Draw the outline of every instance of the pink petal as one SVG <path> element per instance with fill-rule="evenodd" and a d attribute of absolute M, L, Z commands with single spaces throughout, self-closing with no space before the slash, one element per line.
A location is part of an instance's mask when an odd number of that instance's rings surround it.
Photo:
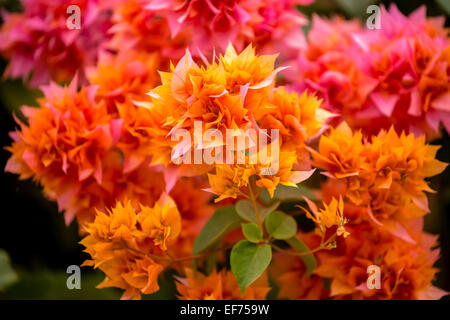
<path fill-rule="evenodd" d="M 388 117 L 390 117 L 398 100 L 399 100 L 399 96 L 390 94 L 388 95 L 379 92 L 375 92 L 370 95 L 370 97 L 377 107 L 380 112 L 384 115 Z"/>
<path fill-rule="evenodd" d="M 94 169 L 92 168 L 86 168 L 84 169 L 80 168 L 78 172 L 78 175 L 79 181 L 82 181 L 88 178 L 90 175 L 94 173 Z"/>
<path fill-rule="evenodd" d="M 450 112 L 440 111 L 442 112 L 439 112 L 441 120 L 446 130 L 446 131 L 450 133 Z"/>
<path fill-rule="evenodd" d="M 112 119 L 110 125 L 110 131 L 113 142 L 111 143 L 116 144 L 120 138 L 123 121 L 123 119 Z"/>
<path fill-rule="evenodd" d="M 75 214 L 74 210 L 70 210 L 65 211 L 64 215 L 64 219 L 66 226 L 69 226 L 73 220 L 75 216 Z"/>
<path fill-rule="evenodd" d="M 165 184 L 165 189 L 166 193 L 169 193 L 174 186 L 179 177 L 179 169 L 177 168 L 168 168 L 163 172 L 164 176 Z"/>
<path fill-rule="evenodd" d="M 444 111 L 450 111 L 450 91 L 447 92 L 443 94 L 442 94 L 435 99 L 433 101 L 431 105 L 432 108 Z"/>
<path fill-rule="evenodd" d="M 308 197 L 303 197 L 304 200 L 307 204 L 310 209 L 313 213 L 317 213 L 318 211 L 318 209 L 315 203 L 307 198 Z"/>
<path fill-rule="evenodd" d="M 306 180 L 311 177 L 314 172 L 315 172 L 316 168 L 313 169 L 308 171 L 295 171 L 293 175 L 291 177 L 291 181 L 297 184 L 301 182 Z"/>
<path fill-rule="evenodd" d="M 408 109 L 408 114 L 417 117 L 421 115 L 422 111 L 420 97 L 418 90 L 413 90 L 413 91 L 411 94 L 410 101 L 410 105 Z"/>
<path fill-rule="evenodd" d="M 236 3 L 235 4 L 234 8 L 238 19 L 239 23 L 244 24 L 248 21 L 250 20 L 250 15 Z"/>
<path fill-rule="evenodd" d="M 132 171 L 138 167 L 145 159 L 145 157 L 140 155 L 131 154 L 130 156 L 125 159 L 123 170 L 124 173 L 128 173 Z"/>
<path fill-rule="evenodd" d="M 240 92 L 242 104 L 243 106 L 245 102 L 245 98 L 247 94 L 248 90 L 250 84 L 248 83 L 244 85 L 241 85 L 240 88 Z"/>
<path fill-rule="evenodd" d="M 21 167 L 19 163 L 12 157 L 10 158 L 9 158 L 6 164 L 4 171 L 16 174 L 20 173 L 21 169 Z"/>
<path fill-rule="evenodd" d="M 35 170 L 38 165 L 38 159 L 37 159 L 35 154 L 27 150 L 25 150 L 22 156 L 23 161 L 33 170 Z"/>
<path fill-rule="evenodd" d="M 434 286 L 431 286 L 427 288 L 419 291 L 418 293 L 417 291 L 417 299 L 420 300 L 438 300 L 445 296 L 449 294 L 450 293 L 446 291 Z"/>
<path fill-rule="evenodd" d="M 160 10 L 164 9 L 169 8 L 170 5 L 170 1 L 164 0 L 153 0 L 143 8 L 150 10 Z"/>
<path fill-rule="evenodd" d="M 181 28 L 181 24 L 178 21 L 178 17 L 176 14 L 172 13 L 170 13 L 169 15 L 168 13 L 167 19 L 171 33 L 171 37 L 173 38 L 177 37 L 176 36 L 179 32 Z"/>
<path fill-rule="evenodd" d="M 259 83 L 249 87 L 249 89 L 260 89 L 268 86 L 272 84 L 277 74 L 278 73 L 290 67 L 291 66 L 287 66 L 283 67 L 279 67 L 272 72 L 268 77 Z"/>
<path fill-rule="evenodd" d="M 428 200 L 427 196 L 423 195 L 425 196 L 419 197 L 415 197 L 412 199 L 414 203 L 415 204 L 420 208 L 425 211 L 427 212 L 431 211 L 429 209 Z"/>
<path fill-rule="evenodd" d="M 438 132 L 439 130 L 439 126 L 441 118 L 441 116 L 439 112 L 433 110 L 429 110 L 426 114 L 425 117 L 426 121 L 430 127 L 431 127 L 434 132 Z"/>
<path fill-rule="evenodd" d="M 384 229 L 388 231 L 395 236 L 407 242 L 414 244 L 417 242 L 412 238 L 411 237 L 408 232 L 399 222 L 395 221 L 388 220 L 383 222 L 383 229 Z"/>

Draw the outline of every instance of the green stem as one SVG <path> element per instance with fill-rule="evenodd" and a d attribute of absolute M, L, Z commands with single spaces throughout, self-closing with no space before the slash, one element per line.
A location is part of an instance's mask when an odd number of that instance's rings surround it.
<path fill-rule="evenodd" d="M 272 243 L 271 245 L 274 249 L 278 251 L 289 255 L 298 256 L 302 256 L 312 254 L 326 248 L 327 245 L 331 242 L 335 240 L 336 236 L 336 234 L 334 234 L 324 242 L 322 236 L 322 240 L 319 246 L 314 249 L 308 251 L 300 252 L 294 252 L 287 250 L 283 249 Z"/>
<path fill-rule="evenodd" d="M 254 208 L 255 214 L 259 228 L 260 227 L 262 231 L 263 230 L 262 225 L 262 223 L 258 208 L 255 196 L 253 190 L 252 186 L 252 182 L 251 181 L 248 187 L 249 191 L 250 200 L 252 203 Z"/>
<path fill-rule="evenodd" d="M 312 254 L 324 248 L 321 247 L 323 246 L 320 246 L 312 250 L 301 252 L 294 252 L 287 250 L 283 249 L 272 243 L 271 246 L 276 250 L 283 253 L 294 256 L 303 256 L 307 255 Z"/>

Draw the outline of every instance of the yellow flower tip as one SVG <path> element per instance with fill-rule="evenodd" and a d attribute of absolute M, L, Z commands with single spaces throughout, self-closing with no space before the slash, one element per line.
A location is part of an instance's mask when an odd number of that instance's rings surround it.
<path fill-rule="evenodd" d="M 346 231 L 344 226 L 348 221 L 344 216 L 344 203 L 342 197 L 339 197 L 339 200 L 333 197 L 329 203 L 323 202 L 323 209 L 319 209 L 313 202 L 306 198 L 305 200 L 310 208 L 311 212 L 303 208 L 302 209 L 306 212 L 306 216 L 312 220 L 317 224 L 318 229 L 315 230 L 321 235 L 328 229 L 334 226 L 337 227 L 336 231 L 336 235 L 346 237 L 350 234 Z"/>

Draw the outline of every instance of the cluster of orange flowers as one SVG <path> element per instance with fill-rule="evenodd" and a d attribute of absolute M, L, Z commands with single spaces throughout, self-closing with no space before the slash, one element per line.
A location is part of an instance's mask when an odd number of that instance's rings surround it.
<path fill-rule="evenodd" d="M 279 164 L 280 168 L 276 174 L 264 177 L 259 175 L 256 184 L 261 187 L 266 187 L 272 195 L 278 183 L 289 185 L 298 183 L 308 177 L 312 173 L 303 166 L 296 170 L 295 165 L 304 154 L 303 142 L 318 133 L 326 120 L 326 112 L 318 108 L 320 103 L 314 96 L 304 95 L 300 97 L 295 93 L 290 93 L 282 87 L 274 89 L 276 74 L 284 68 L 274 69 L 276 55 L 268 55 L 256 56 L 253 48 L 249 46 L 239 56 L 230 44 L 225 54 L 206 66 L 198 66 L 188 52 L 169 73 L 161 72 L 162 84 L 151 91 L 152 101 L 139 104 L 149 109 L 153 126 L 149 128 L 151 138 L 149 150 L 152 155 L 152 165 L 162 164 L 167 167 L 173 167 L 174 154 L 189 154 L 228 145 L 226 139 L 201 143 L 194 141 L 186 146 L 167 138 L 174 130 L 181 128 L 188 131 L 194 136 L 195 122 L 200 121 L 202 125 L 201 130 L 216 129 L 225 135 L 227 129 L 236 131 L 235 136 L 243 135 L 246 130 L 251 128 L 262 129 L 280 129 L 280 139 L 269 143 L 279 143 L 281 147 Z M 213 172 L 209 177 L 212 191 L 219 196 L 218 200 L 230 197 L 236 199 L 248 185 L 249 177 L 259 173 L 263 164 L 258 161 L 256 165 L 224 164 L 219 163 L 213 168 L 205 164 L 201 165 L 191 164 L 179 166 L 174 174 L 194 175 L 200 172 Z"/>
<path fill-rule="evenodd" d="M 117 146 L 122 130 L 122 119 L 116 118 L 108 112 L 106 104 L 95 99 L 95 88 L 91 86 L 76 92 L 74 81 L 68 89 L 52 85 L 46 93 L 46 97 L 40 100 L 40 108 L 30 108 L 22 109 L 28 118 L 28 125 L 20 123 L 21 131 L 14 133 L 13 137 L 15 141 L 9 149 L 13 155 L 7 163 L 6 170 L 20 174 L 22 179 L 31 177 L 44 187 L 44 192 L 49 198 L 57 201 L 60 210 L 65 210 L 66 223 L 70 223 L 75 215 L 80 222 L 93 219 L 95 208 L 111 207 L 117 200 L 136 199 L 151 206 L 165 186 L 155 183 L 154 178 L 162 174 L 145 165 L 138 166 L 133 170 L 127 171 L 123 159 L 123 153 Z"/>
<path fill-rule="evenodd" d="M 330 279 L 328 297 L 339 299 L 438 299 L 448 293 L 430 284 L 438 270 L 432 266 L 439 257 L 439 249 L 435 249 L 437 237 L 423 233 L 423 215 L 429 212 L 427 197 L 424 192 L 432 192 L 425 179 L 440 173 L 448 166 L 434 158 L 439 146 L 426 145 L 424 137 L 416 138 L 412 135 L 398 134 L 392 128 L 388 132 L 382 131 L 377 135 L 369 138 L 362 135 L 360 131 L 353 132 L 344 124 L 321 137 L 317 151 L 310 149 L 313 156 L 313 165 L 324 170 L 323 174 L 328 177 L 321 189 L 326 208 L 320 211 L 344 212 L 347 222 L 342 232 L 350 233 L 348 237 L 336 239 L 336 250 L 318 252 L 319 266 L 313 271 L 314 277 Z M 322 281 L 312 280 L 300 290 L 292 290 L 292 281 L 302 281 L 305 271 L 301 264 L 292 262 L 283 266 L 275 265 L 276 270 L 283 267 L 285 273 L 280 279 L 281 295 L 286 298 L 323 298 L 325 289 Z M 366 284 L 368 267 L 373 265 L 380 267 L 381 280 L 380 287 L 371 291 Z M 313 236 L 306 235 L 307 240 L 314 244 L 318 239 Z M 317 212 L 314 204 L 310 203 L 313 212 Z M 334 198 L 340 197 L 339 204 Z M 317 213 L 313 219 L 319 219 Z"/>
<path fill-rule="evenodd" d="M 86 248 L 86 252 L 91 255 L 92 260 L 87 260 L 84 264 L 101 269 L 107 277 L 100 287 L 114 286 L 125 290 L 124 297 L 129 298 L 140 297 L 141 292 L 145 294 L 153 293 L 159 289 L 157 282 L 158 275 L 164 268 L 163 263 L 154 260 L 164 252 L 168 250 L 167 246 L 175 241 L 180 234 L 181 226 L 181 217 L 175 203 L 167 195 L 163 194 L 153 207 L 140 206 L 137 210 L 129 202 L 123 206 L 119 204 L 107 214 L 98 212 L 93 223 L 87 226 L 88 236 L 81 242 Z"/>
<path fill-rule="evenodd" d="M 134 63 L 129 63 L 131 57 L 105 55 L 99 58 L 98 66 L 87 73 L 90 84 L 78 90 L 76 78 L 67 88 L 52 84 L 45 88 L 38 108 L 22 108 L 28 123 L 19 122 L 20 129 L 12 134 L 14 142 L 8 149 L 12 154 L 5 170 L 36 180 L 49 198 L 57 201 L 60 209 L 64 210 L 67 224 L 76 216 L 86 251 L 91 257 L 85 264 L 102 270 L 107 277 L 99 287 L 118 287 L 125 290 L 123 297 L 135 299 L 158 290 L 158 275 L 171 266 L 179 273 L 177 288 L 180 299 L 264 299 L 270 289 L 266 276 L 271 273 L 280 288 L 279 297 L 296 299 L 345 298 L 393 299 L 400 298 L 438 298 L 446 293 L 430 285 L 437 270 L 433 266 L 439 251 L 432 249 L 437 239 L 422 232 L 422 217 L 429 211 L 426 192 L 432 192 L 425 179 L 443 171 L 447 165 L 435 159 L 438 147 L 426 144 L 425 138 L 398 133 L 393 129 L 368 138 L 344 125 L 328 130 L 328 120 L 332 115 L 321 108 L 321 102 L 311 93 L 296 94 L 276 84 L 276 75 L 285 68 L 275 68 L 276 55 L 257 56 L 251 45 L 239 54 L 230 44 L 225 53 L 211 61 L 196 62 L 188 51 L 178 63 L 170 66 L 170 72 L 160 72 L 161 84 L 155 79 L 154 67 L 158 65 L 157 56 L 130 52 Z M 297 202 L 306 201 L 310 209 L 305 215 L 315 223 L 315 232 L 304 234 L 296 229 L 293 235 L 315 249 L 299 254 L 274 244 L 273 264 L 257 280 L 243 291 L 230 270 L 214 270 L 208 275 L 189 269 L 192 259 L 202 260 L 207 254 L 192 255 L 195 239 L 218 204 L 233 204 L 242 199 L 252 199 L 255 212 L 262 206 L 258 197 L 265 189 L 271 198 L 276 198 L 281 185 L 295 188 L 314 173 L 314 167 L 321 169 L 327 178 L 321 189 L 323 206 L 319 208 L 313 201 L 296 197 Z M 268 149 L 275 143 L 279 149 L 279 168 L 268 175 L 260 172 L 273 163 L 174 163 L 176 159 L 227 146 L 228 140 L 201 142 L 194 140 L 182 146 L 170 137 L 179 128 L 195 136 L 196 122 L 201 122 L 201 130 L 214 129 L 226 136 L 226 130 L 232 130 L 236 139 L 247 129 L 262 130 L 279 129 L 278 138 L 267 131 Z M 366 268 L 371 265 L 381 266 L 381 289 L 371 290 L 366 287 Z M 303 259 L 307 253 L 320 262 L 311 275 Z M 238 230 L 227 235 L 223 242 L 233 244 L 244 237 Z M 272 243 L 270 238 L 262 238 L 254 242 Z M 260 218 L 257 214 L 259 227 L 266 232 Z M 318 149 L 313 147 L 319 136 Z M 324 279 L 331 280 L 329 288 Z"/>
<path fill-rule="evenodd" d="M 429 212 L 427 196 L 424 192 L 433 192 L 424 179 L 441 173 L 448 165 L 435 159 L 439 146 L 426 145 L 424 137 L 415 138 L 413 134 L 404 134 L 398 135 L 392 127 L 388 132 L 382 130 L 378 135 L 372 136 L 369 142 L 360 132 L 352 133 L 348 127 L 340 126 L 321 138 L 319 144 L 318 151 L 312 150 L 314 165 L 319 168 L 325 170 L 324 174 L 329 177 L 327 189 L 333 189 L 350 203 L 366 210 L 361 218 L 370 220 L 375 225 L 408 239 L 407 233 L 402 232 L 401 224 L 425 214 Z"/>

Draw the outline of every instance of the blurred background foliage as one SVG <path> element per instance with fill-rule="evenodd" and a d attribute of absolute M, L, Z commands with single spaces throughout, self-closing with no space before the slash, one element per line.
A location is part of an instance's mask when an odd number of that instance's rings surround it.
<path fill-rule="evenodd" d="M 79 243 L 78 228 L 75 221 L 68 227 L 64 225 L 63 215 L 58 213 L 56 204 L 45 199 L 42 195 L 40 188 L 30 181 L 19 181 L 15 175 L 3 172 L 9 153 L 2 148 L 12 143 L 8 133 L 16 128 L 12 113 L 23 119 L 20 109 L 21 105 L 36 105 L 36 98 L 42 94 L 37 90 L 31 90 L 24 85 L 21 80 L 1 80 L 0 82 L 0 139 L 2 147 L 0 153 L 1 182 L 0 235 L 0 299 L 119 299 L 122 292 L 113 288 L 101 289 L 94 288 L 103 280 L 104 275 L 89 268 L 81 268 L 81 290 L 67 288 L 66 282 L 69 275 L 66 271 L 69 265 L 80 265 L 88 256 L 82 252 L 83 248 Z M 436 266 L 441 270 L 434 284 L 450 292 L 450 219 L 448 215 L 450 208 L 450 168 L 431 180 L 431 187 L 438 192 L 430 196 L 431 213 L 425 217 L 425 231 L 440 235 L 441 257 Z M 357 17 L 363 19 L 367 18 L 366 8 L 372 4 L 386 4 L 395 3 L 404 14 L 408 14 L 423 4 L 427 6 L 427 14 L 431 16 L 443 15 L 447 16 L 447 26 L 450 26 L 450 0 L 421 1 L 417 0 L 391 1 L 361 0 L 317 0 L 312 5 L 298 9 L 310 18 L 314 14 L 325 16 L 341 15 L 347 18 Z M 174 299 L 176 294 L 173 277 L 170 271 L 164 273 L 160 278 L 161 291 L 143 298 L 149 299 Z M 443 145 L 438 154 L 438 159 L 450 163 L 450 138 L 445 134 L 432 144 Z M 20 4 L 18 0 L 0 0 L 0 11 L 20 11 Z M 0 75 L 7 63 L 0 58 Z"/>

